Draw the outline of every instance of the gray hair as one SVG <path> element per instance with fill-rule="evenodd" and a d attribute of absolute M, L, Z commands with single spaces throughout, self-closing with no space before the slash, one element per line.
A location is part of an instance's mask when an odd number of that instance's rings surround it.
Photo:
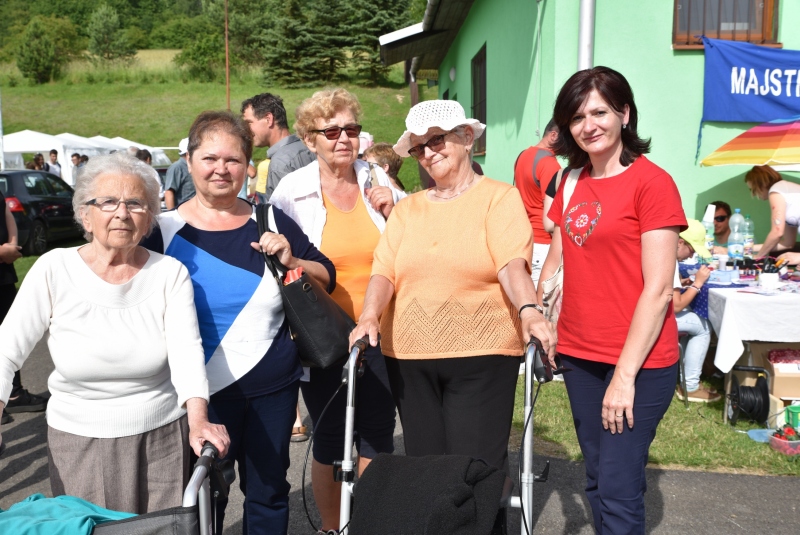
<path fill-rule="evenodd" d="M 80 167 L 74 188 L 73 202 L 74 218 L 81 227 L 83 227 L 82 214 L 86 207 L 86 203 L 95 197 L 94 192 L 96 188 L 98 178 L 103 175 L 120 176 L 124 175 L 136 177 L 141 181 L 145 190 L 149 221 L 146 236 L 150 234 L 155 226 L 157 217 L 160 213 L 161 208 L 159 195 L 160 191 L 160 180 L 157 172 L 151 166 L 121 150 L 115 153 L 93 157 L 84 166 Z M 88 241 L 92 241 L 92 234 L 84 230 L 84 236 Z"/>
<path fill-rule="evenodd" d="M 465 130 L 468 128 L 473 134 L 473 146 L 468 153 L 468 158 L 471 164 L 473 161 L 475 140 L 476 140 L 474 128 L 468 124 L 463 124 L 455 127 L 452 131 L 465 145 L 467 141 Z"/>

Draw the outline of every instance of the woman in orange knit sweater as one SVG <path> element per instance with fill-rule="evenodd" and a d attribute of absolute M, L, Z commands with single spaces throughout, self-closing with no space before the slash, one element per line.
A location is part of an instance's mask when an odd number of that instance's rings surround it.
<path fill-rule="evenodd" d="M 406 453 L 413 456 L 459 454 L 480 458 L 502 470 L 507 464 L 507 450 L 520 357 L 531 336 L 539 338 L 548 352 L 555 348 L 555 333 L 542 314 L 530 276 L 532 233 L 518 190 L 509 185 L 478 175 L 472 170 L 470 151 L 486 126 L 474 119 L 467 119 L 458 101 L 425 101 L 411 108 L 406 121 L 407 130 L 393 148 L 399 155 L 415 157 L 435 181 L 432 188 L 409 196 L 395 207 L 375 251 L 372 273 L 358 325 L 351 335 L 351 342 L 367 334 L 374 347 L 380 331 L 392 392 L 402 420 Z"/>

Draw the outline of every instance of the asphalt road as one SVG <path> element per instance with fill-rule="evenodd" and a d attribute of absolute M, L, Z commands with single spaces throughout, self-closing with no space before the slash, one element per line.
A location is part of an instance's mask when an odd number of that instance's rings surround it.
<path fill-rule="evenodd" d="M 647 469 L 647 534 L 748 533 L 798 533 L 797 521 L 800 510 L 800 478 L 744 475 Z M 5 509 L 35 492 L 51 496 L 48 476 L 46 446 L 46 422 L 43 413 L 15 414 L 15 422 L 2 427 L 3 440 L 9 447 L 0 462 L 0 508 Z M 534 516 L 531 533 L 592 534 L 591 515 L 583 493 L 584 475 L 583 464 L 549 457 L 536 456 L 534 463 L 540 470 L 547 459 L 551 461 L 550 480 L 534 487 Z M 304 514 L 301 493 L 301 471 L 307 443 L 292 444 L 289 480 L 293 488 L 290 497 L 290 534 L 314 534 Z M 43 393 L 52 365 L 46 347 L 40 342 L 23 368 L 23 384 L 33 393 Z M 242 496 L 235 483 L 226 517 L 225 535 L 241 534 Z M 520 533 L 520 514 L 513 509 L 510 514 L 510 534 Z M 306 490 L 312 517 L 318 525 L 308 478 Z M 395 432 L 397 452 L 402 453 L 402 430 L 399 424 Z M 517 453 L 511 452 L 512 471 L 517 470 Z"/>

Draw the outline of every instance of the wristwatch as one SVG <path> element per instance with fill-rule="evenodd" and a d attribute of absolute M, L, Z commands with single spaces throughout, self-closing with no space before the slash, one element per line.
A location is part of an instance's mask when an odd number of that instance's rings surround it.
<path fill-rule="evenodd" d="M 533 308 L 543 315 L 544 315 L 544 310 L 540 305 L 533 303 L 529 303 L 531 304 L 526 304 L 524 305 L 519 309 L 518 316 L 521 320 L 521 313 L 524 309 L 529 308 Z"/>

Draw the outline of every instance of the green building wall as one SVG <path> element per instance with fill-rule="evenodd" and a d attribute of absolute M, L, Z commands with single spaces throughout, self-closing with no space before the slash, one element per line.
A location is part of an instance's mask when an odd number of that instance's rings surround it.
<path fill-rule="evenodd" d="M 648 157 L 671 174 L 679 187 L 687 217 L 699 218 L 709 201 L 723 200 L 751 215 L 756 222 L 756 240 L 763 240 L 769 229 L 769 208 L 766 202 L 751 199 L 743 178 L 749 166 L 700 167 L 695 158 L 703 100 L 704 54 L 702 50 L 683 51 L 673 50 L 671 44 L 673 5 L 672 0 L 596 0 L 594 65 L 605 65 L 623 73 L 633 88 L 639 113 L 640 135 L 652 138 L 652 152 Z M 449 89 L 449 97 L 457 99 L 469 114 L 472 102 L 471 60 L 485 43 L 487 54 L 487 149 L 485 155 L 475 157 L 489 177 L 508 182 L 513 180 L 513 165 L 519 152 L 538 141 L 540 132 L 550 118 L 554 101 L 559 89 L 577 68 L 579 13 L 579 0 L 476 0 L 462 28 L 441 65 L 439 73 L 439 96 Z M 699 160 L 753 125 L 742 123 L 706 123 L 703 127 Z M 779 38 L 786 49 L 800 49 L 800 33 L 794 31 L 800 21 L 800 1 L 783 1 L 780 6 Z M 541 51 L 536 47 L 537 16 L 541 21 Z M 455 67 L 455 81 L 450 81 L 451 67 Z M 785 174 L 787 178 L 797 181 L 795 174 Z"/>

